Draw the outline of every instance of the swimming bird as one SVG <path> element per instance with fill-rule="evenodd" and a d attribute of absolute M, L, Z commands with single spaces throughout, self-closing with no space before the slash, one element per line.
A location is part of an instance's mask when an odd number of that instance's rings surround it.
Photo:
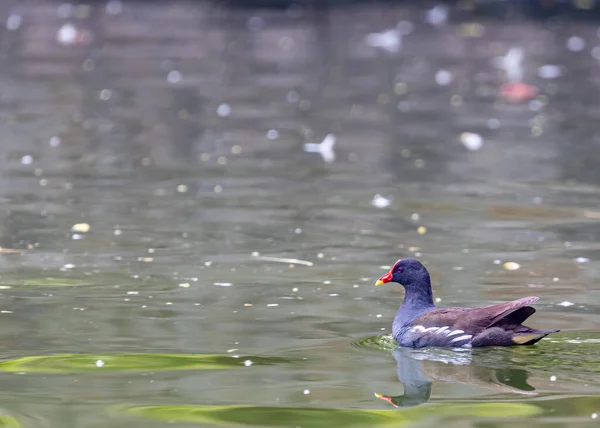
<path fill-rule="evenodd" d="M 529 305 L 537 301 L 539 297 L 531 296 L 504 303 L 476 308 L 464 308 L 458 307 L 441 309 L 435 308 L 429 273 L 423 264 L 416 259 L 406 258 L 397 261 L 389 272 L 379 278 L 376 285 L 392 282 L 397 282 L 404 286 L 406 292 L 404 300 L 393 321 L 392 332 L 394 338 L 399 345 L 412 348 L 433 347 L 443 347 L 464 348 L 494 346 L 532 345 L 549 334 L 561 330 L 537 330 L 521 324 L 534 313 L 535 309 Z"/>

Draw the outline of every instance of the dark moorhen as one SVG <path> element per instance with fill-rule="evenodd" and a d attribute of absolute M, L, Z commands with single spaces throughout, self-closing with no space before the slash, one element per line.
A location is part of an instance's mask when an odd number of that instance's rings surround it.
<path fill-rule="evenodd" d="M 428 347 L 447 347 L 464 348 L 494 346 L 532 345 L 550 333 L 558 332 L 560 330 L 538 330 L 527 327 L 521 324 L 534 313 L 535 309 L 529 305 L 537 301 L 538 297 L 525 297 L 514 301 L 478 308 L 458 308 L 436 309 L 433 300 L 429 271 L 417 260 L 409 258 L 397 261 L 390 271 L 379 279 L 376 285 L 392 282 L 397 282 L 404 286 L 406 292 L 404 300 L 393 321 L 392 332 L 394 339 L 402 346 L 415 348 Z"/>

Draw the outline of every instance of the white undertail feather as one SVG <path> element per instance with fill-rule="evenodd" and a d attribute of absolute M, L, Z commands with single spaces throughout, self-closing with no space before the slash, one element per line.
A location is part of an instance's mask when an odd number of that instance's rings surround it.
<path fill-rule="evenodd" d="M 472 338 L 472 335 L 468 335 L 462 335 L 451 340 L 451 343 L 468 340 Z"/>

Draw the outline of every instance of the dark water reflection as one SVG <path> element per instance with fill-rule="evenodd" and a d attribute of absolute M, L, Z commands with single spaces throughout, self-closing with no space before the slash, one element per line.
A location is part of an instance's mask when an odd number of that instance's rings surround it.
<path fill-rule="evenodd" d="M 0 34 L 0 201 L 1 291 L 0 367 L 22 367 L 14 361 L 44 366 L 2 371 L 0 426 L 163 426 L 165 419 L 179 424 L 331 426 L 424 424 L 453 421 L 472 427 L 486 417 L 486 425 L 588 423 L 600 412 L 596 364 L 600 308 L 598 222 L 600 218 L 600 156 L 597 120 L 599 28 L 595 20 L 501 20 L 451 8 L 448 21 L 434 21 L 419 4 L 355 4 L 342 6 L 263 9 L 213 2 L 58 3 L 31 1 L 1 3 L 0 10 L 6 26 Z M 532 327 L 561 328 L 564 333 L 531 349 L 486 351 L 465 365 L 411 359 L 433 383 L 428 401 L 411 409 L 396 410 L 372 396 L 401 390 L 390 353 L 350 345 L 359 338 L 387 333 L 403 292 L 397 286 L 375 291 L 372 285 L 384 266 L 407 254 L 421 258 L 431 270 L 439 305 L 482 305 L 534 294 L 541 297 Z M 522 79 L 540 90 L 536 99 L 511 104 L 497 95 L 508 74 L 493 61 L 514 48 L 523 49 Z M 251 355 L 233 368 L 181 367 L 178 358 L 192 353 L 222 360 Z M 303 150 L 304 143 L 319 142 L 330 133 L 336 137 L 334 162 Z M 146 354 L 132 370 L 110 369 L 139 355 Z M 547 79 L 540 66 L 558 66 L 559 75 Z M 481 136 L 480 146 L 470 146 L 463 132 Z M 402 43 L 380 44 L 401 31 Z M 518 263 L 519 270 L 504 269 L 505 262 Z M 273 357 L 282 364 L 258 364 Z M 439 368 L 457 369 L 458 377 Z"/>

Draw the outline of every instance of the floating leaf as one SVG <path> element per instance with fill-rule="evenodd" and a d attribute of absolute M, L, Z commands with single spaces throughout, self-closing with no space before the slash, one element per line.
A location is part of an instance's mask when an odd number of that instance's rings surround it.
<path fill-rule="evenodd" d="M 18 428 L 22 427 L 18 420 L 14 417 L 10 415 L 4 414 L 0 414 L 0 428 Z"/>

